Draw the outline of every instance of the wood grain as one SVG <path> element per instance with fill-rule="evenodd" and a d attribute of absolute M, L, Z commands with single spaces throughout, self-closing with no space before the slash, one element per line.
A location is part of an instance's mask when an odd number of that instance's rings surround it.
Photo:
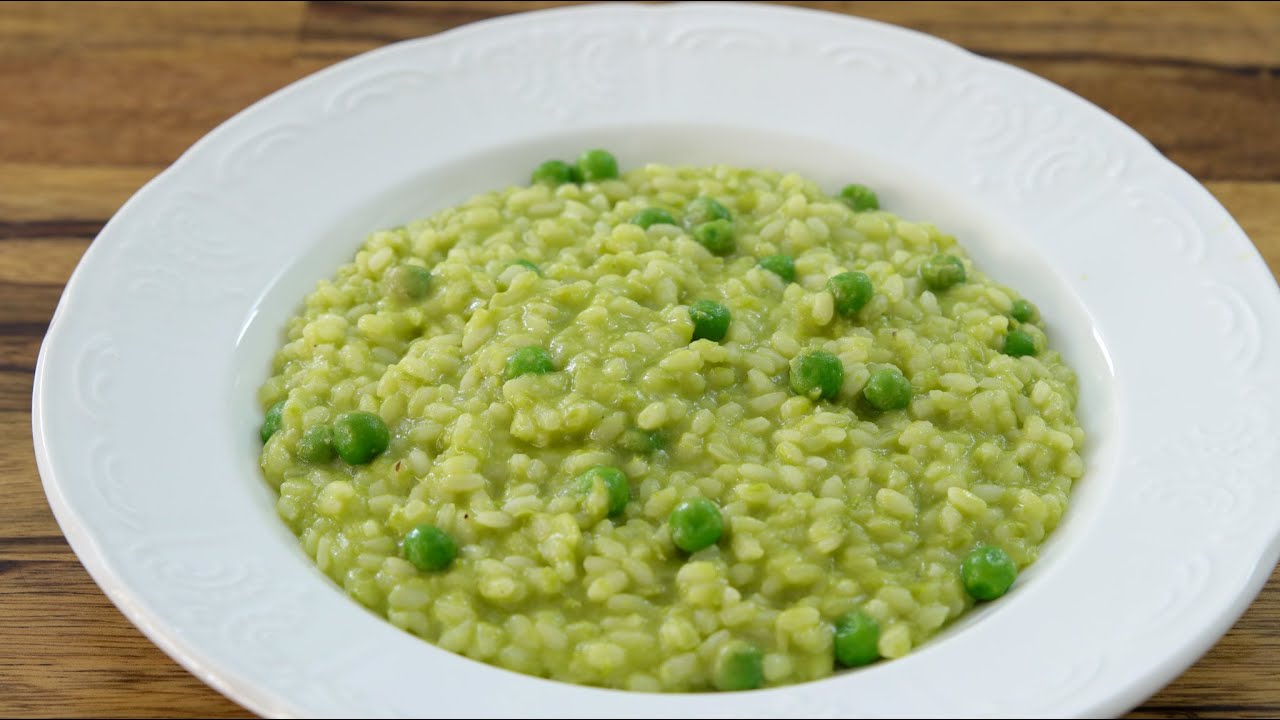
<path fill-rule="evenodd" d="M 67 277 L 102 225 L 127 197 L 225 118 L 283 85 L 360 51 L 513 11 L 563 4 L 511 2 L 33 3 L 0 3 L 0 438 L 0 540 L 0 716 L 244 717 L 249 715 L 167 658 L 116 611 L 72 555 L 46 505 L 29 441 L 31 381 L 39 345 Z M 1208 187 L 1247 230 L 1274 273 L 1280 272 L 1280 5 L 1272 3 L 1206 3 L 810 2 L 794 4 L 845 12 L 913 27 L 1035 72 L 1087 98 L 1130 124 Z M 1280 715 L 1280 577 L 1278 572 L 1234 628 L 1186 674 L 1134 711 L 1132 717 L 1272 717 Z"/>

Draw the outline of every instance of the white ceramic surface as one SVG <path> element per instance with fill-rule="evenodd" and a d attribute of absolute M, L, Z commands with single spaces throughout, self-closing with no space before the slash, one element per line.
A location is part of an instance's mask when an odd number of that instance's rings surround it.
<path fill-rule="evenodd" d="M 1280 293 L 1250 241 L 1211 195 L 1120 121 L 1046 81 L 918 33 L 863 20 L 770 6 L 713 4 L 605 5 L 512 16 L 381 49 L 318 72 L 251 107 L 212 132 L 130 200 L 101 232 L 70 280 L 41 351 L 32 403 L 38 465 L 56 518 L 85 566 L 116 605 L 168 654 L 225 695 L 264 715 L 339 716 L 543 715 L 548 716 L 1090 716 L 1122 713 L 1178 675 L 1232 624 L 1264 583 L 1280 552 L 1277 416 L 1280 412 Z M 738 694 L 647 695 L 577 687 L 506 672 L 443 652 L 364 611 L 318 572 L 274 513 L 273 497 L 256 467 L 260 413 L 253 400 L 286 319 L 314 283 L 349 258 L 366 233 L 455 203 L 476 192 L 523 181 L 535 163 L 595 146 L 613 148 L 625 168 L 649 161 L 755 165 L 803 172 L 833 188 L 852 179 L 877 187 L 885 207 L 954 232 L 988 272 L 1038 301 L 1055 344 L 1080 373 L 1088 468 L 1063 526 L 1008 597 L 975 613 L 905 659 L 803 685 Z"/>

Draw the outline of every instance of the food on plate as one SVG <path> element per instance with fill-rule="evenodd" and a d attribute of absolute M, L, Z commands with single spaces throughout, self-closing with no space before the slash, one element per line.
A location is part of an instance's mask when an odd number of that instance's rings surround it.
<path fill-rule="evenodd" d="M 278 495 L 277 509 L 322 571 L 365 607 L 442 648 L 512 670 L 570 682 L 644 691 L 742 690 L 804 681 L 908 654 L 979 602 L 1004 596 L 1059 522 L 1083 468 L 1075 375 L 1050 345 L 1036 306 L 983 273 L 950 234 L 882 211 L 875 191 L 851 184 L 832 196 L 804 177 L 767 170 L 649 165 L 621 174 L 611 153 L 593 148 L 572 162 L 551 159 L 533 170 L 530 185 L 486 193 L 402 227 L 375 232 L 333 278 L 321 281 L 289 324 L 262 389 L 261 468 Z"/>

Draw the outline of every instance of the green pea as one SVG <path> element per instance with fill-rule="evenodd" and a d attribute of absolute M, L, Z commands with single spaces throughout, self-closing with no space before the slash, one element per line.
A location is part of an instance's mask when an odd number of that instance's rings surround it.
<path fill-rule="evenodd" d="M 807 397 L 831 400 L 836 398 L 844 382 L 844 368 L 838 357 L 827 351 L 817 350 L 798 357 L 792 360 L 790 365 L 789 384 L 794 393 Z"/>
<path fill-rule="evenodd" d="M 889 367 L 874 371 L 863 389 L 863 395 L 872 406 L 881 411 L 897 410 L 906 408 L 910 402 L 912 395 L 912 385 L 897 367 Z"/>
<path fill-rule="evenodd" d="M 685 210 L 684 218 L 687 227 L 693 228 L 715 220 L 732 220 L 731 212 L 723 205 L 712 198 L 703 196 L 696 198 L 688 204 Z"/>
<path fill-rule="evenodd" d="M 859 184 L 851 184 L 844 187 L 840 192 L 839 198 L 853 210 L 859 212 L 879 209 L 880 205 L 876 193 L 866 186 Z"/>
<path fill-rule="evenodd" d="M 608 497 L 608 517 L 614 517 L 620 515 L 625 509 L 631 497 L 630 485 L 626 476 L 620 469 L 608 466 L 595 466 L 578 476 L 575 482 L 578 491 L 584 493 L 590 493 L 597 482 L 602 483 L 606 490 Z"/>
<path fill-rule="evenodd" d="M 368 463 L 386 450 L 390 441 L 390 433 L 382 418 L 375 414 L 366 412 L 349 412 L 339 416 L 333 423 L 332 442 L 337 453 L 343 460 L 352 465 L 359 465 Z"/>
<path fill-rule="evenodd" d="M 647 431 L 636 428 L 632 428 L 622 434 L 619 443 L 622 448 L 628 451 L 639 454 L 647 454 L 661 450 L 666 446 L 667 439 L 664 433 L 660 431 Z"/>
<path fill-rule="evenodd" d="M 418 569 L 429 572 L 443 570 L 452 564 L 457 555 L 457 545 L 451 537 L 434 525 L 422 524 L 412 529 L 404 538 L 403 547 L 405 558 Z"/>
<path fill-rule="evenodd" d="M 274 404 L 266 411 L 263 422 L 260 429 L 260 436 L 263 443 L 267 442 L 279 429 L 282 424 L 282 417 L 285 401 L 281 400 Z"/>
<path fill-rule="evenodd" d="M 955 256 L 946 254 L 936 254 L 922 264 L 919 271 L 920 278 L 930 290 L 939 291 L 947 289 L 965 281 L 966 273 L 963 262 Z"/>
<path fill-rule="evenodd" d="M 671 214 L 666 210 L 660 208 L 650 207 L 642 210 L 633 215 L 629 222 L 642 228 L 647 229 L 653 225 L 661 224 L 672 225 L 676 225 L 675 220 Z"/>
<path fill-rule="evenodd" d="M 546 350 L 537 346 L 527 346 L 517 350 L 509 356 L 506 366 L 505 378 L 509 380 L 528 374 L 544 374 L 554 372 L 555 368 L 552 358 Z"/>
<path fill-rule="evenodd" d="M 721 219 L 707 222 L 696 227 L 692 234 L 694 239 L 714 255 L 723 256 L 733 253 L 735 246 L 735 231 L 731 221 Z"/>
<path fill-rule="evenodd" d="M 522 267 L 532 271 L 541 276 L 542 272 L 538 266 L 529 260 L 521 258 L 514 261 L 511 265 Z"/>
<path fill-rule="evenodd" d="M 711 501 L 705 498 L 696 498 L 679 503 L 671 513 L 668 522 L 674 544 L 683 551 L 693 553 L 710 546 L 719 541 L 723 531 L 723 520 L 719 508 Z"/>
<path fill-rule="evenodd" d="M 1015 581 L 1017 574 L 1017 567 L 1007 553 L 1000 548 L 992 546 L 980 546 L 971 552 L 961 564 L 961 579 L 967 593 L 976 600 L 983 601 L 992 600 L 1003 596 Z"/>
<path fill-rule="evenodd" d="M 297 455 L 305 461 L 318 464 L 327 463 L 333 459 L 335 452 L 333 442 L 333 430 L 331 426 L 323 424 L 313 426 L 307 429 L 298 441 L 296 449 Z"/>
<path fill-rule="evenodd" d="M 731 314 L 727 307 L 711 300 L 698 300 L 690 306 L 689 313 L 694 325 L 692 340 L 708 339 L 719 343 L 726 336 L 731 320 Z"/>
<path fill-rule="evenodd" d="M 1024 299 L 1018 299 L 1013 302 L 1011 310 L 1011 316 L 1013 319 L 1023 323 L 1031 322 L 1037 314 L 1037 308 L 1031 303 Z"/>
<path fill-rule="evenodd" d="M 618 169 L 616 160 L 613 155 L 602 149 L 590 149 L 582 153 L 577 160 L 577 167 L 583 181 L 596 182 L 618 177 Z"/>
<path fill-rule="evenodd" d="M 1015 357 L 1030 356 L 1037 354 L 1037 350 L 1035 341 L 1031 335 L 1021 330 L 1010 330 L 1006 333 L 1003 349 L 1004 354 Z"/>
<path fill-rule="evenodd" d="M 859 667 L 872 663 L 880 657 L 878 646 L 880 631 L 878 622 L 862 611 L 853 611 L 842 616 L 835 624 L 834 643 L 834 653 L 836 661 L 841 665 L 847 667 Z"/>
<path fill-rule="evenodd" d="M 789 283 L 795 280 L 795 268 L 794 261 L 790 256 L 778 254 L 765 257 L 759 261 L 758 266 L 777 275 L 785 281 Z"/>
<path fill-rule="evenodd" d="M 717 654 L 713 670 L 713 684 L 720 691 L 738 691 L 755 689 L 761 687 L 764 681 L 763 662 L 763 654 L 758 647 L 741 640 L 735 640 L 724 644 Z"/>
<path fill-rule="evenodd" d="M 531 179 L 533 184 L 547 184 L 553 186 L 570 183 L 578 182 L 580 177 L 577 168 L 561 160 L 549 160 L 539 165 L 533 172 Z"/>
<path fill-rule="evenodd" d="M 841 273 L 830 278 L 827 284 L 827 288 L 833 294 L 836 310 L 843 315 L 853 315 L 868 303 L 874 297 L 874 289 L 871 279 L 865 273 L 853 271 Z"/>
<path fill-rule="evenodd" d="M 387 285 L 390 293 L 404 299 L 418 299 L 424 297 L 429 290 L 432 278 L 431 273 L 425 268 L 417 265 L 403 264 L 391 269 L 387 275 Z"/>

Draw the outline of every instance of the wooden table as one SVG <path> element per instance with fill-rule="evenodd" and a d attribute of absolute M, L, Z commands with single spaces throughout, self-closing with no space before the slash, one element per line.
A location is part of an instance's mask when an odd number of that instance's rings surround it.
<path fill-rule="evenodd" d="M 7 441 L 0 450 L 0 716 L 246 716 L 246 712 L 186 673 L 129 624 L 92 582 L 67 545 L 46 505 L 30 446 L 30 392 L 38 347 L 67 277 L 102 225 L 129 196 L 206 132 L 253 101 L 303 76 L 364 50 L 500 14 L 553 3 L 483 2 L 410 3 L 276 2 L 268 3 L 8 3 L 0 5 L 0 430 Z M 1280 3 L 948 3 L 794 2 L 884 20 L 941 36 L 977 52 L 1023 67 L 1081 94 L 1131 125 L 1208 187 L 1240 222 L 1276 273 L 1280 257 Z M 1280 712 L 1280 572 L 1229 634 L 1188 672 L 1133 713 L 1135 717 L 1277 716 Z"/>

